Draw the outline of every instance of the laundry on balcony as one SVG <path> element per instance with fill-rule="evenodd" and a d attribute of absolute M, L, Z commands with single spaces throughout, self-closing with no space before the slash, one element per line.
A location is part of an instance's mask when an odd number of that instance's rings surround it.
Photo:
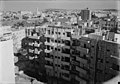
<path fill-rule="evenodd" d="M 30 46 L 33 46 L 34 43 L 29 43 Z"/>
<path fill-rule="evenodd" d="M 30 50 L 29 48 L 29 52 L 32 53 L 35 51 L 31 49 Z"/>

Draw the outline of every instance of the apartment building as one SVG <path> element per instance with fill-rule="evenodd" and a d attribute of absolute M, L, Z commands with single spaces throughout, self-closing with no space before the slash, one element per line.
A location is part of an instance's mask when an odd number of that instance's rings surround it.
<path fill-rule="evenodd" d="M 120 36 L 118 34 L 114 34 L 114 36 L 111 32 L 109 33 L 113 35 L 108 35 L 109 39 L 103 39 L 103 36 L 97 35 L 94 34 L 94 36 L 88 35 L 88 37 L 82 37 L 78 38 L 72 37 L 71 50 L 71 80 L 73 84 L 99 84 L 103 82 L 107 81 L 118 75 L 120 70 L 120 66 L 119 53 L 120 55 L 119 47 L 120 42 L 118 37 Z"/>
<path fill-rule="evenodd" d="M 32 72 L 37 74 L 33 76 L 37 77 L 36 76 L 38 77 L 36 78 L 41 78 L 38 76 L 42 76 L 45 75 L 45 46 L 44 42 L 45 42 L 44 34 L 45 28 L 42 28 L 38 26 L 37 27 L 29 28 L 26 29 L 26 39 L 25 37 L 22 41 L 22 48 L 26 49 L 28 53 L 27 56 L 27 57 L 30 62 L 30 66 L 28 67 L 27 68 L 28 71 L 26 71 L 26 73 L 29 72 Z"/>
<path fill-rule="evenodd" d="M 95 68 L 97 68 L 96 72 L 97 70 L 96 75 L 96 81 L 100 82 L 103 81 L 108 81 L 108 80 L 113 78 L 113 77 L 117 76 L 120 70 L 120 64 L 119 66 L 120 62 L 120 58 L 119 60 L 120 56 L 119 58 L 120 52 L 119 48 L 120 44 L 119 42 L 119 44 L 115 42 L 106 40 L 102 41 L 104 40 L 102 40 L 98 42 L 98 50 L 97 63 L 97 67 Z"/>
<path fill-rule="evenodd" d="M 97 61 L 97 65 L 96 69 L 97 67 L 96 77 L 96 81 L 100 82 L 101 81 L 106 81 L 110 79 L 111 79 L 119 74 L 120 68 L 120 64 L 119 66 L 120 62 L 120 52 L 119 48 L 120 44 L 120 37 L 119 39 L 120 35 L 118 34 L 116 34 L 112 32 L 109 32 L 107 36 L 107 39 L 103 40 L 99 40 L 98 43 L 98 52 Z"/>
<path fill-rule="evenodd" d="M 104 19 L 106 20 L 102 20 L 101 19 L 100 24 L 102 28 L 102 29 L 109 30 L 115 32 L 117 32 L 117 22 L 109 18 Z"/>
<path fill-rule="evenodd" d="M 15 84 L 15 71 L 14 73 L 15 70 L 14 61 L 13 46 L 12 34 L 8 32 L 8 33 L 1 32 L 4 33 L 2 36 L 0 34 L 0 84 L 11 84 L 9 83 L 14 84 Z"/>
<path fill-rule="evenodd" d="M 81 10 L 81 14 L 79 15 L 81 15 L 81 19 L 84 20 L 90 20 L 91 18 L 91 11 L 87 8 L 88 9 Z"/>
<path fill-rule="evenodd" d="M 95 84 L 95 74 L 96 60 L 96 56 L 97 52 L 96 54 L 97 48 L 97 40 L 88 38 L 89 37 L 81 37 L 78 39 L 77 39 L 73 37 L 72 37 L 71 52 L 71 67 L 72 65 L 71 70 L 71 80 L 73 84 L 74 84 L 75 81 L 75 84 Z"/>
<path fill-rule="evenodd" d="M 71 70 L 70 61 L 70 47 L 71 39 L 72 31 L 74 34 L 74 29 L 71 28 L 73 27 L 55 26 L 49 25 L 47 29 L 46 30 L 46 35 L 45 33 L 46 41 L 45 43 L 46 47 L 46 51 L 45 49 L 46 57 L 45 56 L 46 63 L 45 68 L 46 66 L 46 71 L 47 75 L 60 78 L 70 81 L 70 68 Z"/>

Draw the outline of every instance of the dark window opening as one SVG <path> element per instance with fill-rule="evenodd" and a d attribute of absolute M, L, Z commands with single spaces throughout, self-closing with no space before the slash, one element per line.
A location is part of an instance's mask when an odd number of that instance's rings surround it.
<path fill-rule="evenodd" d="M 50 30 L 48 30 L 48 34 L 50 35 Z"/>
<path fill-rule="evenodd" d="M 57 43 L 57 40 L 55 40 L 55 43 Z"/>
<path fill-rule="evenodd" d="M 67 37 L 71 37 L 71 32 L 65 32 L 67 33 Z"/>
<path fill-rule="evenodd" d="M 50 47 L 51 46 L 47 45 L 47 50 L 50 50 Z"/>
<path fill-rule="evenodd" d="M 119 71 L 120 71 L 120 66 L 115 64 L 112 64 L 112 69 Z"/>
<path fill-rule="evenodd" d="M 64 48 L 62 49 L 62 53 L 69 54 L 70 54 L 70 49 Z"/>
<path fill-rule="evenodd" d="M 50 38 L 47 38 L 47 42 L 50 42 Z"/>
<path fill-rule="evenodd" d="M 65 45 L 70 46 L 70 41 L 69 40 L 65 40 Z"/>

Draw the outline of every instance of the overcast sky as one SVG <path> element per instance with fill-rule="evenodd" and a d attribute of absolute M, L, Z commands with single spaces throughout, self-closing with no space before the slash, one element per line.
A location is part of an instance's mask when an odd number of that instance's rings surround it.
<path fill-rule="evenodd" d="M 52 8 L 65 9 L 80 9 L 87 8 L 87 7 L 91 9 L 103 9 L 108 8 L 106 9 L 111 8 L 117 8 L 117 1 L 115 0 L 50 0 L 52 1 L 48 0 L 21 0 L 23 1 L 19 0 L 2 0 L 4 1 L 0 1 L 0 5 L 3 11 L 4 10 L 9 10 L 7 11 L 11 10 L 15 11 L 22 10 L 29 10 L 33 11 L 37 9 L 35 8 L 44 9 Z"/>

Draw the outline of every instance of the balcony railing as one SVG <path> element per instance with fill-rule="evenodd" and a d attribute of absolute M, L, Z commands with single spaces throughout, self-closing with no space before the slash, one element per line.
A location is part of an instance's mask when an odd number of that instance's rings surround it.
<path fill-rule="evenodd" d="M 45 57 L 45 60 L 49 61 L 53 61 L 53 59 L 51 58 Z"/>
<path fill-rule="evenodd" d="M 27 45 L 33 46 L 34 43 L 30 43 Z"/>
<path fill-rule="evenodd" d="M 87 72 L 87 71 L 77 66 L 76 65 L 76 70 L 80 72 L 81 73 L 85 74 L 86 76 Z"/>
<path fill-rule="evenodd" d="M 80 47 L 77 47 L 77 51 L 78 50 L 81 52 L 88 54 L 89 53 L 89 49 Z"/>
<path fill-rule="evenodd" d="M 45 68 L 53 69 L 53 66 L 47 65 L 45 65 Z"/>
<path fill-rule="evenodd" d="M 87 64 L 87 59 L 84 59 L 77 56 L 76 59 L 78 61 L 84 64 Z"/>
<path fill-rule="evenodd" d="M 35 51 L 31 49 L 30 50 L 29 48 L 29 52 L 32 53 Z"/>
<path fill-rule="evenodd" d="M 87 82 L 81 78 L 80 78 L 77 76 L 74 78 L 81 83 L 79 84 L 87 84 Z"/>

